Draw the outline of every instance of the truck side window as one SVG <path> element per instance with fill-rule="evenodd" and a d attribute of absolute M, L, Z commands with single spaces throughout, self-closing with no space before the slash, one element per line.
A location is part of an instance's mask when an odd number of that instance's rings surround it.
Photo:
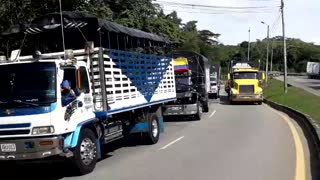
<path fill-rule="evenodd" d="M 79 71 L 80 75 L 80 90 L 85 93 L 88 94 L 86 93 L 90 93 L 89 81 L 88 79 L 87 72 L 85 67 L 80 67 Z"/>
<path fill-rule="evenodd" d="M 68 80 L 71 86 L 71 89 L 75 89 L 77 84 L 76 75 L 76 69 L 75 67 L 72 67 L 64 69 L 64 76 L 63 80 Z"/>

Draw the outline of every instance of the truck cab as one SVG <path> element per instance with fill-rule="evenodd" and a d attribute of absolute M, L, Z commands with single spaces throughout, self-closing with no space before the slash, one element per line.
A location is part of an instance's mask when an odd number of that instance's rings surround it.
<path fill-rule="evenodd" d="M 211 98 L 217 99 L 219 96 L 220 92 L 220 88 L 219 81 L 216 74 L 212 75 L 210 77 L 210 89 L 208 94 L 210 99 Z"/>
<path fill-rule="evenodd" d="M 75 130 L 78 124 L 95 118 L 93 111 L 93 104 L 92 97 L 86 64 L 82 62 L 75 64 L 57 59 L 49 59 L 51 60 L 32 61 L 5 63 L 0 63 L 0 82 L 2 85 L 0 91 L 0 115 L 1 119 L 0 126 L 1 131 L 0 138 L 11 138 L 1 142 L 1 148 L 0 159 L 29 159 L 40 158 L 53 155 L 61 154 L 65 145 L 70 146 L 69 142 L 64 139 Z M 62 83 L 68 81 L 67 87 L 62 88 Z M 29 137 L 20 139 L 18 137 Z M 72 95 L 71 92 L 77 92 Z"/>
<path fill-rule="evenodd" d="M 253 67 L 246 63 L 237 63 L 237 64 L 233 66 L 232 70 L 228 75 L 228 83 L 230 87 L 230 91 L 228 92 L 229 96 L 229 99 L 231 103 L 238 102 L 255 102 L 259 104 L 262 104 L 263 98 L 263 91 L 261 81 L 260 82 L 259 70 Z M 261 78 L 264 79 L 264 73 Z"/>
<path fill-rule="evenodd" d="M 198 120 L 202 119 L 201 118 L 202 112 L 209 112 L 208 93 L 210 85 L 209 81 L 210 81 L 209 77 L 210 73 L 208 59 L 201 55 L 191 51 L 173 51 L 173 63 L 174 67 L 175 81 L 176 95 L 177 99 L 175 101 L 165 104 L 163 112 L 164 116 L 186 116 L 193 117 Z"/>

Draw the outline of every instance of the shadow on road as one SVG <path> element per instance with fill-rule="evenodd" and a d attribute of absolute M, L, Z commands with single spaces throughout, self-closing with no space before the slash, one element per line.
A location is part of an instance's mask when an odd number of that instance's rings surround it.
<path fill-rule="evenodd" d="M 223 96 L 221 96 L 220 99 L 220 104 L 222 105 L 233 106 L 237 105 L 248 106 L 254 106 L 257 104 L 254 102 L 233 102 L 233 104 L 230 104 L 230 102 L 227 95 Z"/>
<path fill-rule="evenodd" d="M 57 157 L 53 158 L 55 159 L 47 159 L 47 161 L 27 162 L 11 163 L 0 164 L 1 180 L 19 179 L 24 178 L 22 179 L 43 180 L 58 180 L 67 177 L 76 177 L 78 176 L 72 168 L 71 164 L 68 160 Z M 134 136 L 127 140 L 123 139 L 109 143 L 109 144 L 102 146 L 102 152 L 103 152 L 101 160 L 97 164 L 101 161 L 107 160 L 108 158 L 112 157 L 111 153 L 121 148 L 125 147 L 129 147 L 141 145 L 144 145 L 141 140 L 137 140 L 138 137 Z"/>
<path fill-rule="evenodd" d="M 308 86 L 308 87 L 316 90 L 320 90 L 320 86 L 316 86 L 312 85 L 313 86 Z"/>
<path fill-rule="evenodd" d="M 310 84 L 311 83 L 315 85 L 320 85 L 320 80 L 316 80 L 318 81 L 306 82 L 303 83 L 305 84 Z"/>
<path fill-rule="evenodd" d="M 26 162 L 12 163 L 8 163 L 0 165 L 1 171 L 1 179 L 7 180 L 12 179 L 21 179 L 21 176 L 23 179 L 44 180 L 57 180 L 66 177 L 77 176 L 69 170 L 72 169 L 67 165 L 70 163 L 64 163 L 64 161 L 60 160 L 49 160 L 46 162 Z"/>
<path fill-rule="evenodd" d="M 196 121 L 199 120 L 192 116 L 186 116 L 180 115 L 178 116 L 168 116 L 164 118 L 164 122 L 187 122 L 192 121 Z"/>

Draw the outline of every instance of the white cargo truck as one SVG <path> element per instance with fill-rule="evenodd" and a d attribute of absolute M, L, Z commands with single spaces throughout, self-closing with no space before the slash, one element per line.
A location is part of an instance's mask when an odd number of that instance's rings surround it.
<path fill-rule="evenodd" d="M 39 47 L 54 49 L 51 53 L 41 53 L 37 51 L 33 55 L 19 56 L 20 50 L 17 56 L 7 59 L 1 57 L 0 73 L 0 163 L 23 160 L 37 160 L 55 156 L 61 156 L 70 159 L 80 174 L 86 174 L 93 171 L 97 161 L 101 156 L 101 145 L 138 132 L 147 144 L 154 144 L 158 142 L 160 133 L 164 128 L 162 113 L 162 104 L 176 99 L 174 71 L 172 58 L 158 55 L 132 52 L 121 50 L 121 44 L 118 44 L 119 49 L 113 49 L 107 36 L 117 34 L 118 38 L 144 39 L 162 46 L 167 43 L 161 37 L 140 31 L 128 28 L 90 16 L 74 14 L 70 12 L 63 12 L 64 19 L 66 47 L 70 49 L 83 43 L 85 48 L 54 52 L 55 49 L 62 45 L 54 42 L 61 36 L 53 36 L 49 33 L 59 34 L 61 27 L 59 14 L 51 14 L 43 17 L 32 23 L 31 27 L 20 33 L 30 35 L 32 43 L 41 42 Z M 101 31 L 100 35 L 93 34 Z M 99 47 L 93 46 L 100 43 Z M 109 44 L 109 48 L 103 47 Z M 87 37 L 82 39 L 82 35 Z"/>
<path fill-rule="evenodd" d="M 320 63 L 318 62 L 307 62 L 307 66 L 306 71 L 309 78 L 312 79 L 319 78 L 320 74 Z"/>
<path fill-rule="evenodd" d="M 209 97 L 209 98 L 213 98 L 215 99 L 219 98 L 220 92 L 220 83 L 221 69 L 220 65 L 212 65 L 210 75 L 210 88 L 208 93 Z"/>

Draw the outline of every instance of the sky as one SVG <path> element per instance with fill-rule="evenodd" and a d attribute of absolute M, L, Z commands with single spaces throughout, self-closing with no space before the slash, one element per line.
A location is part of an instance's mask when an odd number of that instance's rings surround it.
<path fill-rule="evenodd" d="M 280 11 L 280 0 L 158 0 L 158 2 L 164 9 L 166 14 L 176 10 L 183 23 L 193 20 L 198 21 L 198 30 L 207 29 L 220 34 L 219 41 L 224 44 L 229 45 L 236 45 L 243 41 L 248 41 L 249 37 L 248 31 L 250 26 L 250 41 L 256 41 L 256 39 L 264 39 L 267 35 L 267 26 L 261 23 L 262 20 L 270 26 L 270 37 L 282 35 L 282 29 Z M 285 5 L 284 14 L 286 36 L 292 38 L 298 38 L 304 41 L 320 44 L 320 0 L 284 0 Z M 261 9 L 255 9 L 248 13 L 248 10 L 235 10 L 228 10 L 217 8 L 203 8 L 168 4 L 163 2 L 170 2 L 201 5 L 236 7 L 266 7 Z"/>

